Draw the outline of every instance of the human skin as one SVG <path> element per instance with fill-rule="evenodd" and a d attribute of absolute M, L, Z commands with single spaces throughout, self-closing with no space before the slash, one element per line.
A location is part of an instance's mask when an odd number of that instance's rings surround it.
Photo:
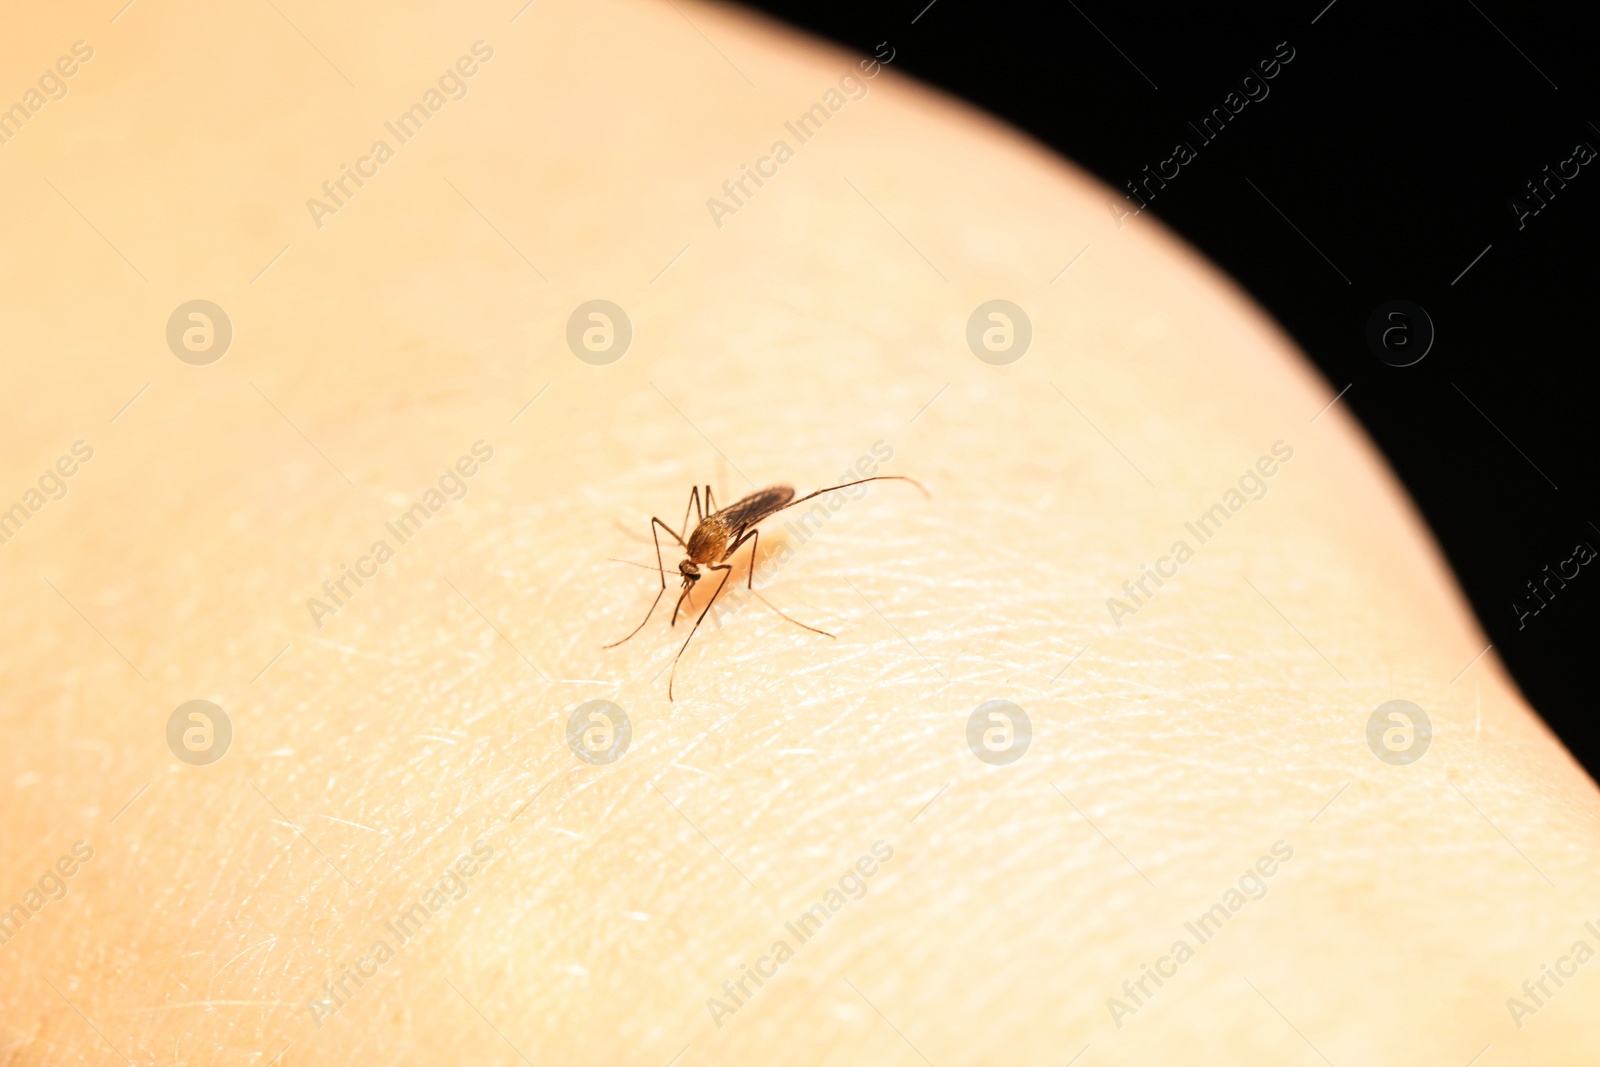
<path fill-rule="evenodd" d="M 1600 963 L 1572 961 L 1575 941 L 1600 948 L 1595 788 L 1511 685 L 1412 506 L 1343 404 L 1242 292 L 1153 221 L 1036 144 L 896 74 L 726 8 L 550 0 L 531 6 L 173 9 L 32 9 L 0 47 L 8 94 L 84 38 L 96 53 L 0 153 L 8 226 L 1 302 L 7 339 L 0 506 L 10 507 L 78 439 L 94 453 L 0 550 L 0 909 L 11 908 L 80 840 L 94 853 L 0 948 L 0 1064 L 576 1062 L 646 1064 L 1067 1063 L 1209 1063 L 1464 1064 L 1588 1062 L 1599 1054 Z M 703 627 L 666 685 L 688 623 L 656 616 L 621 648 L 659 587 L 647 538 L 652 513 L 676 528 L 691 484 L 713 484 L 721 504 L 764 484 L 832 485 L 876 447 L 932 492 L 879 482 L 797 536 L 780 515 L 763 528 L 762 594 L 824 639 L 749 601 Z M 494 58 L 319 229 L 305 203 L 480 38 Z M 172 309 L 199 296 L 225 307 L 236 331 L 227 356 L 206 367 L 179 362 L 163 336 Z M 635 334 L 622 360 L 593 367 L 566 347 L 567 317 L 594 297 L 624 306 Z M 359 960 L 479 840 L 494 856 L 381 967 Z M 191 767 L 167 749 L 167 719 L 192 698 L 222 706 L 235 734 L 219 762 Z M 982 363 L 965 341 L 972 309 L 1001 297 L 1027 310 L 1034 339 L 1017 363 Z M 1391 766 L 1367 746 L 1368 717 L 1391 698 L 1424 707 L 1435 732 L 1420 761 Z M 1024 707 L 1033 735 L 1020 760 L 992 767 L 967 746 L 968 717 L 990 699 Z M 633 734 L 621 759 L 594 767 L 567 745 L 567 717 L 592 698 L 624 708 Z M 386 529 L 479 440 L 494 452 L 408 544 Z M 1293 453 L 1204 545 L 1186 529 L 1279 442 Z M 705 202 L 782 137 L 796 154 L 719 225 Z M 804 944 L 786 929 L 881 841 L 864 888 Z M 1186 930 L 1277 845 L 1280 861 L 1205 945 Z M 307 605 L 382 538 L 396 554 L 328 616 Z M 865 88 L 804 145 L 784 128 L 851 72 Z M 1123 590 L 1183 538 L 1195 555 L 1137 603 Z M 1576 970 L 1515 1019 L 1507 1001 L 1565 957 Z M 795 951 L 763 986 L 725 993 L 781 939 Z M 322 985 L 358 965 L 371 976 L 330 1012 Z M 1196 950 L 1180 967 L 1159 963 L 1182 938 Z"/>

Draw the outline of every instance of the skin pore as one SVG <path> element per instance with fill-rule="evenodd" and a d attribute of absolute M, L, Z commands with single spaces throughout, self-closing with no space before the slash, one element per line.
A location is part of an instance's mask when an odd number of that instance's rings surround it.
<path fill-rule="evenodd" d="M 1597 1057 L 1600 937 L 1595 789 L 1507 680 L 1415 510 L 1340 402 L 1245 295 L 1147 216 L 1118 217 L 1120 198 L 1014 132 L 903 78 L 726 8 L 558 2 L 289 12 L 302 36 L 270 10 L 33 10 L 0 47 L 3 70 L 39 70 L 83 37 L 95 54 L 0 150 L 10 238 L 0 268 L 8 345 L 0 503 L 29 511 L 0 547 L 0 912 L 25 911 L 0 948 L 0 1066 L 69 1063 L 935 1063 L 1439 1063 L 1577 1064 Z M 657 591 L 649 516 L 677 527 L 690 485 L 711 482 L 723 504 L 771 483 L 810 489 L 878 473 L 915 476 L 933 495 L 881 481 L 763 526 L 757 589 L 823 639 L 744 598 L 701 627 L 667 702 L 665 668 L 688 631 L 657 617 L 618 649 Z M 224 308 L 235 332 L 226 356 L 206 366 L 176 359 L 164 332 L 175 307 L 197 298 Z M 999 298 L 1025 309 L 1033 339 L 1021 360 L 994 366 L 968 348 L 973 309 Z M 168 719 L 191 699 L 222 707 L 233 734 L 223 759 L 193 766 L 168 749 Z M 633 333 L 622 359 L 594 366 L 568 348 L 569 317 L 596 298 L 624 308 Z M 1368 719 L 1391 699 L 1426 710 L 1432 744 L 1416 763 L 1385 763 L 1368 744 Z M 627 714 L 627 748 L 612 763 L 585 760 L 567 743 L 573 711 L 601 699 Z M 1026 711 L 1027 751 L 999 766 L 969 747 L 969 719 L 996 699 Z M 592 756 L 620 732 L 586 711 L 575 728 Z M 384 126 L 421 100 L 431 116 L 402 142 Z"/>

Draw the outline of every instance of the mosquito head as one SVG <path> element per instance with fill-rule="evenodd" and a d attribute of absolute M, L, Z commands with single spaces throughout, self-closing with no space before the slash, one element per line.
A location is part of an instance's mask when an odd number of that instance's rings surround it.
<path fill-rule="evenodd" d="M 702 577 L 696 564 L 686 559 L 679 563 L 679 570 L 684 582 L 684 587 L 689 588 Z"/>

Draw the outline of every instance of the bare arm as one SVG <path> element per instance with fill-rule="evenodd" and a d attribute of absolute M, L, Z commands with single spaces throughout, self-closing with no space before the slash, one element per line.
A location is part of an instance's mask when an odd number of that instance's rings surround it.
<path fill-rule="evenodd" d="M 1128 1063 L 1469 1063 L 1575 1063 L 1596 1057 L 1597 948 L 1595 790 L 1510 685 L 1394 478 L 1338 404 L 1292 347 L 1229 282 L 1147 219 L 1115 217 L 1107 190 L 1008 131 L 853 57 L 796 43 L 733 13 L 673 5 L 539 4 L 523 13 L 286 11 L 328 62 L 269 10 L 208 13 L 206 49 L 185 16 L 139 4 L 93 42 L 97 54 L 0 154 L 10 216 L 3 503 L 17 499 L 80 438 L 94 453 L 0 548 L 1 908 L 24 910 L 0 945 L 0 1063 L 358 1063 L 923 1063 Z M 661 618 L 612 651 L 660 583 L 607 557 L 653 562 L 651 545 L 626 537 L 709 480 L 724 500 L 774 482 L 817 486 L 881 473 L 916 477 L 933 500 L 876 484 L 797 507 L 765 526 L 756 589 L 831 643 L 732 597 L 685 656 L 670 705 L 663 671 L 679 641 Z M 305 203 L 480 38 L 494 51 L 426 123 L 316 225 Z M 162 333 L 173 308 L 201 296 L 227 309 L 237 336 L 219 363 L 180 363 Z M 625 308 L 633 340 L 618 362 L 580 361 L 565 343 L 573 309 L 600 296 Z M 167 747 L 173 709 L 200 698 L 225 710 L 233 737 L 222 760 L 191 766 Z M 1001 297 L 1026 310 L 1032 345 L 1009 366 L 979 359 L 966 340 L 973 309 Z M 6 69 L 28 69 L 83 32 L 54 12 L 5 48 Z M 1391 699 L 1415 702 L 1432 723 L 1426 755 L 1407 765 L 1404 723 L 1372 714 Z M 820 103 L 828 117 L 804 143 L 784 127 Z"/>

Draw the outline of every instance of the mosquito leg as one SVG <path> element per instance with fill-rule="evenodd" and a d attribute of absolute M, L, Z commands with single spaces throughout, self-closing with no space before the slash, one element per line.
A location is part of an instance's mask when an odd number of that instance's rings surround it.
<path fill-rule="evenodd" d="M 747 589 L 753 592 L 753 574 L 759 548 L 759 530 L 751 529 L 736 539 L 729 547 L 723 556 L 724 560 L 730 559 L 737 550 L 747 541 L 753 542 L 748 559 Z"/>
<path fill-rule="evenodd" d="M 687 549 L 687 545 L 682 536 L 672 531 L 666 523 L 658 517 L 652 516 L 652 527 L 657 527 L 664 530 L 682 547 Z M 658 562 L 659 560 L 659 542 L 658 544 Z"/>
<path fill-rule="evenodd" d="M 697 521 L 703 518 L 699 496 L 699 486 L 694 486 L 691 490 L 691 496 L 686 508 L 684 519 L 681 527 L 682 531 L 678 536 L 679 543 L 683 543 L 683 539 L 688 533 L 688 517 L 691 510 L 695 512 Z"/>
<path fill-rule="evenodd" d="M 706 505 L 706 514 L 714 514 L 718 510 L 713 500 L 711 484 L 707 484 L 704 488 L 704 493 Z"/>
<path fill-rule="evenodd" d="M 698 628 L 725 587 L 732 572 L 731 566 L 724 564 L 712 564 L 710 569 L 724 572 L 718 587 L 698 617 L 685 642 L 674 659 L 672 671 L 669 677 L 669 702 L 673 699 L 672 688 L 676 667 L 683 653 L 687 648 Z"/>
<path fill-rule="evenodd" d="M 778 511 L 786 510 L 819 496 L 853 486 L 884 480 L 896 480 L 908 482 L 916 486 L 923 494 L 925 498 L 931 499 L 931 495 L 923 485 L 915 479 L 904 476 L 875 476 L 821 489 L 793 500 L 783 506 Z"/>
<path fill-rule="evenodd" d="M 666 589 L 664 565 L 661 554 L 658 529 L 663 529 L 682 544 L 682 539 L 669 528 L 663 521 L 656 517 L 652 517 L 651 526 L 658 562 L 658 572 L 661 582 L 661 588 L 641 623 L 625 637 L 617 642 L 602 647 L 607 649 L 616 647 L 625 642 L 642 630 L 649 620 Z"/>
<path fill-rule="evenodd" d="M 759 530 L 752 529 L 735 541 L 728 551 L 728 557 L 747 540 L 753 542 L 748 559 L 747 590 L 779 616 L 797 626 L 817 634 L 831 638 L 835 635 L 800 622 L 792 618 L 774 605 L 758 592 L 753 589 L 753 576 L 759 549 Z"/>

